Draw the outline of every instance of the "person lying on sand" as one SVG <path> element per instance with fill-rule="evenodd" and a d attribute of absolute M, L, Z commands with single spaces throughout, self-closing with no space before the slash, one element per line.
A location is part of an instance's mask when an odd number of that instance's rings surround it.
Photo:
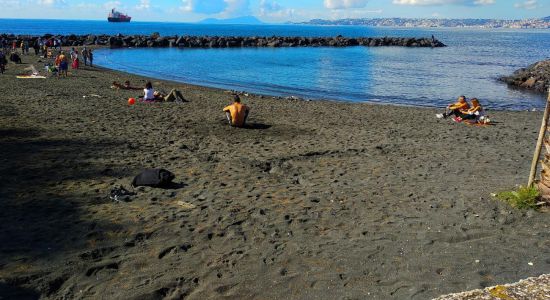
<path fill-rule="evenodd" d="M 460 96 L 457 102 L 448 106 L 447 107 L 445 113 L 441 114 L 436 114 L 437 119 L 438 118 L 446 118 L 454 114 L 455 118 L 461 118 L 464 116 L 464 112 L 471 108 L 470 107 L 470 106 L 466 100 L 466 96 Z"/>
<path fill-rule="evenodd" d="M 168 95 L 165 95 L 159 92 L 155 92 L 155 97 L 161 101 L 170 102 L 186 102 L 186 101 L 182 94 L 179 90 L 173 89 L 172 89 Z"/>
<path fill-rule="evenodd" d="M 139 97 L 139 100 L 143 102 L 186 102 L 186 101 L 181 92 L 173 88 L 168 95 L 162 93 L 158 91 L 154 91 L 151 82 L 147 82 L 144 91 L 144 96 Z M 129 82 L 128 83 L 129 86 Z"/>
<path fill-rule="evenodd" d="M 113 81 L 111 88 L 114 89 L 132 90 L 140 90 L 140 88 L 131 86 L 130 81 L 125 81 L 125 83 L 123 84 L 116 82 L 118 81 Z"/>
<path fill-rule="evenodd" d="M 240 97 L 238 95 L 234 95 L 234 103 L 228 106 L 223 109 L 229 122 L 230 126 L 239 127 L 244 127 L 249 113 L 249 108 L 241 103 Z"/>

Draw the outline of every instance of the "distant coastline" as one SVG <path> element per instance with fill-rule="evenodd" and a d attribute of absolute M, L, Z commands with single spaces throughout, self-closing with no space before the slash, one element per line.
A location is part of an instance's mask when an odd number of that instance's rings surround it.
<path fill-rule="evenodd" d="M 438 28 L 442 27 L 455 28 L 484 28 L 493 29 L 498 28 L 521 29 L 550 29 L 550 16 L 548 17 L 535 19 L 513 20 L 485 19 L 442 19 L 430 18 L 426 19 L 410 18 L 368 18 L 328 20 L 320 19 L 315 19 L 305 22 L 289 23 L 297 25 L 301 24 L 306 25 L 325 25 L 348 26 L 362 26 L 385 27 L 431 28 Z"/>

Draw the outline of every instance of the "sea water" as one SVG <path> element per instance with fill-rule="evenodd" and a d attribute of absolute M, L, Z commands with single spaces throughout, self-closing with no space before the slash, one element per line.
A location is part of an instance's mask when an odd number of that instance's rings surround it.
<path fill-rule="evenodd" d="M 147 34 L 158 32 L 162 35 L 257 36 L 324 36 L 373 37 L 395 36 L 402 37 L 428 37 L 432 35 L 449 46 L 444 48 L 367 47 L 329 48 L 264 48 L 222 49 L 103 49 L 95 51 L 95 62 L 99 65 L 145 76 L 227 89 L 232 89 L 278 96 L 295 96 L 312 99 L 329 99 L 346 101 L 441 107 L 456 99 L 460 95 L 479 98 L 488 108 L 519 110 L 545 107 L 545 96 L 511 88 L 496 79 L 502 76 L 540 60 L 550 58 L 550 30 L 473 29 L 453 28 L 400 28 L 344 26 L 260 25 L 200 25 L 196 24 L 136 22 L 117 24 L 100 21 L 0 20 L 0 32 L 20 34 L 85 34 L 89 33 L 98 34 Z"/>

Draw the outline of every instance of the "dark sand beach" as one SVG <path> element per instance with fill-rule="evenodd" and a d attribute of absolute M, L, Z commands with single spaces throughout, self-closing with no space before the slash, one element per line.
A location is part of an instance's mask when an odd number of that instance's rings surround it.
<path fill-rule="evenodd" d="M 542 112 L 489 112 L 497 126 L 475 127 L 434 118 L 435 109 L 316 101 L 292 101 L 253 96 L 242 98 L 251 108 L 250 129 L 228 128 L 221 108 L 230 103 L 230 95 L 221 90 L 153 80 L 156 89 L 179 89 L 190 102 L 127 105 L 128 97 L 139 95 L 140 91 L 110 90 L 112 80 L 143 86 L 145 78 L 86 66 L 64 79 L 15 79 L 27 65 L 9 65 L 6 74 L 0 75 L 0 208 L 0 299 L 266 299 L 427 299 L 450 293 L 517 281 L 523 278 L 550 273 L 550 214 L 531 211 L 517 211 L 493 198 L 490 194 L 526 183 Z M 173 189 L 138 188 L 130 203 L 111 202 L 108 191 L 121 184 L 128 188 L 133 177 L 145 168 L 162 167 L 177 174 Z M 40 66 L 33 55 L 22 59 Z"/>

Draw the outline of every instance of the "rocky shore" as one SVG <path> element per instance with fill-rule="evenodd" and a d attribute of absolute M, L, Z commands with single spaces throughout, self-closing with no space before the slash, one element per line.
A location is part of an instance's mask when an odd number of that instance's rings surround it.
<path fill-rule="evenodd" d="M 55 35 L 48 34 L 41 36 L 10 35 L 2 34 L 0 38 L 12 42 L 30 41 L 31 45 L 38 39 L 42 40 L 55 39 L 61 42 L 62 46 L 82 46 L 95 45 L 108 46 L 112 48 L 135 47 L 145 48 L 162 47 L 201 48 L 225 48 L 248 47 L 333 47 L 366 46 L 370 47 L 385 46 L 418 47 L 445 47 L 446 45 L 434 38 L 379 37 L 375 38 L 366 37 L 350 38 L 341 36 L 331 37 L 284 37 L 280 36 L 264 37 L 237 37 L 201 36 L 161 36 L 155 33 L 150 35 Z"/>
<path fill-rule="evenodd" d="M 516 71 L 510 76 L 505 76 L 500 78 L 500 80 L 505 82 L 509 85 L 534 91 L 542 93 L 546 93 L 550 86 L 550 60 L 544 60 L 531 65 L 529 67 L 520 69 Z"/>

